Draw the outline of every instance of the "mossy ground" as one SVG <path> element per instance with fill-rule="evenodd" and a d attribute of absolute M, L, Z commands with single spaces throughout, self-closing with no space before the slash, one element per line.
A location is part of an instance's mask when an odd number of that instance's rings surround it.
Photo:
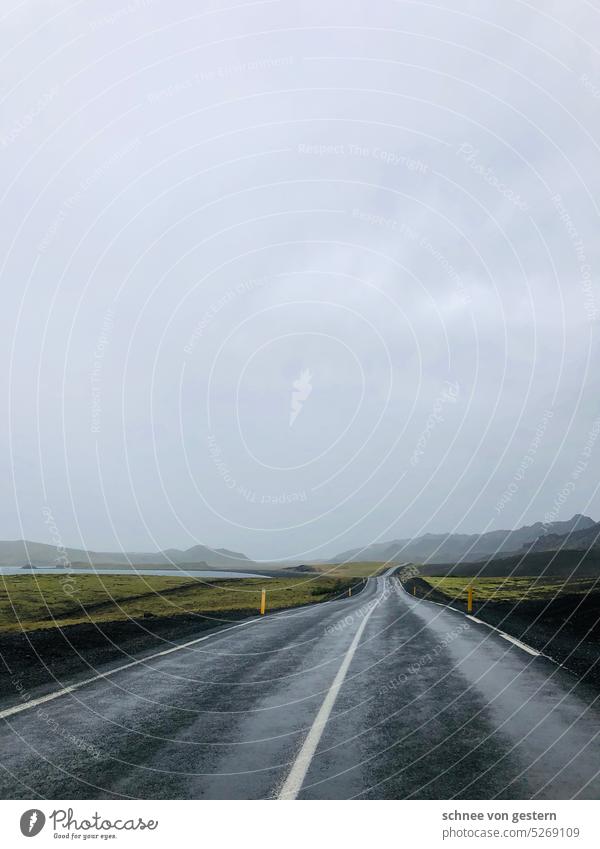
<path fill-rule="evenodd" d="M 185 614 L 215 614 L 240 611 L 259 611 L 262 588 L 267 590 L 267 611 L 322 601 L 347 592 L 348 587 L 357 583 L 356 577 L 331 575 L 310 577 L 231 579 L 211 581 L 178 577 L 74 574 L 66 575 L 32 575 L 4 576 L 0 583 L 0 633 L 12 633 L 87 623 L 105 623 L 156 617 L 174 617 Z"/>

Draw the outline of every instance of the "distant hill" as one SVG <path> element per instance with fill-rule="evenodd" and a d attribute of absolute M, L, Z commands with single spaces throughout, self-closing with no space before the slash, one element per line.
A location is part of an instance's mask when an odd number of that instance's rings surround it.
<path fill-rule="evenodd" d="M 172 549 L 167 549 L 161 553 L 166 560 L 171 560 L 178 564 L 184 564 L 201 562 L 203 561 L 212 567 L 229 568 L 239 568 L 252 562 L 242 553 L 234 552 L 223 548 L 215 549 L 211 549 L 202 545 L 196 545 L 186 550 Z"/>
<path fill-rule="evenodd" d="M 426 534 L 413 539 L 404 539 L 369 545 L 361 549 L 355 549 L 341 553 L 329 561 L 333 563 L 346 562 L 377 561 L 397 562 L 408 561 L 423 563 L 445 563 L 461 561 L 476 561 L 495 556 L 520 552 L 524 548 L 544 543 L 549 537 L 561 537 L 567 535 L 571 538 L 577 533 L 593 533 L 593 529 L 600 526 L 590 518 L 577 513 L 570 520 L 551 523 L 547 525 L 540 522 L 514 530 L 500 530 L 479 534 Z M 584 548 L 581 544 L 572 548 Z"/>
<path fill-rule="evenodd" d="M 578 529 L 565 534 L 551 533 L 539 537 L 533 545 L 530 550 L 535 551 L 546 551 L 559 549 L 566 550 L 585 550 L 596 549 L 600 550 L 600 523 L 594 523 L 592 526 Z"/>
<path fill-rule="evenodd" d="M 468 562 L 441 564 L 426 564 L 419 567 L 419 574 L 424 576 L 483 577 L 553 576 L 565 578 L 600 577 L 600 549 L 596 548 L 590 551 L 566 550 L 526 553 L 476 562 Z"/>
<path fill-rule="evenodd" d="M 211 567 L 225 569 L 243 569 L 248 567 L 252 562 L 243 554 L 223 549 L 212 549 L 198 544 L 187 550 L 173 549 L 151 553 L 143 552 L 101 552 L 72 548 L 59 551 L 54 545 L 23 540 L 15 541 L 0 541 L 0 566 L 21 566 L 29 564 L 36 566 L 51 566 L 63 563 L 65 556 L 71 564 L 90 563 L 94 565 L 113 566 L 127 566 L 131 564 L 162 566 L 172 564 L 205 564 Z"/>

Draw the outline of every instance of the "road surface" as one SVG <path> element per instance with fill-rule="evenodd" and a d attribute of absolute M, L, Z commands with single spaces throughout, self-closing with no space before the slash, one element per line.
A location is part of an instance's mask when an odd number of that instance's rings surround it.
<path fill-rule="evenodd" d="M 598 734 L 600 730 L 600 705 L 595 692 L 582 685 L 574 675 L 458 612 L 408 596 L 393 576 L 370 579 L 362 592 L 351 598 L 272 615 L 215 631 L 182 648 L 142 661 L 55 698 L 14 713 L 0 711 L 0 798 L 147 798 L 216 799 L 295 798 L 436 798 L 600 798 Z"/>

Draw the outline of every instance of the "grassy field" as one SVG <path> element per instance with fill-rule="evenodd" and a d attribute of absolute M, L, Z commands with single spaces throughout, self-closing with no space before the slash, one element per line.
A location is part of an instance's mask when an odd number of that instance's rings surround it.
<path fill-rule="evenodd" d="M 517 577 L 511 578 L 438 578 L 426 577 L 425 582 L 451 599 L 467 601 L 467 588 L 472 585 L 474 601 L 494 601 L 515 602 L 521 600 L 549 600 L 553 598 L 568 595 L 583 595 L 595 590 L 600 590 L 600 580 L 591 578 L 567 580 L 556 578 Z"/>
<path fill-rule="evenodd" d="M 371 577 L 379 574 L 389 567 L 384 563 L 362 562 L 358 563 L 334 564 L 323 564 L 311 565 L 311 570 L 316 571 L 329 577 L 340 578 L 358 578 Z"/>
<path fill-rule="evenodd" d="M 210 586 L 198 579 L 156 576 L 66 575 L 34 575 L 4 576 L 0 583 L 0 632 L 5 634 L 92 622 L 112 622 L 154 617 L 171 617 L 190 613 L 214 615 L 227 611 L 259 611 L 261 589 L 267 589 L 267 611 L 322 601 L 344 592 L 357 581 L 344 576 L 329 576 L 310 578 L 230 579 L 212 582 Z"/>

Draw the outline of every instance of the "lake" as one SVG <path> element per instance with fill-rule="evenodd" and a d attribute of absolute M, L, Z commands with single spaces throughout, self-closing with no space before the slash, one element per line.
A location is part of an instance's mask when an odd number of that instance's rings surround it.
<path fill-rule="evenodd" d="M 264 578 L 268 576 L 243 572 L 208 570 L 200 570 L 188 571 L 181 569 L 139 569 L 121 567 L 96 569 L 66 569 L 54 567 L 25 569 L 20 567 L 0 567 L 0 575 L 20 575 L 33 574 L 37 575 L 52 574 L 76 574 L 117 575 L 136 575 L 142 577 L 146 575 L 220 580 L 227 579 L 251 578 L 260 577 Z"/>

